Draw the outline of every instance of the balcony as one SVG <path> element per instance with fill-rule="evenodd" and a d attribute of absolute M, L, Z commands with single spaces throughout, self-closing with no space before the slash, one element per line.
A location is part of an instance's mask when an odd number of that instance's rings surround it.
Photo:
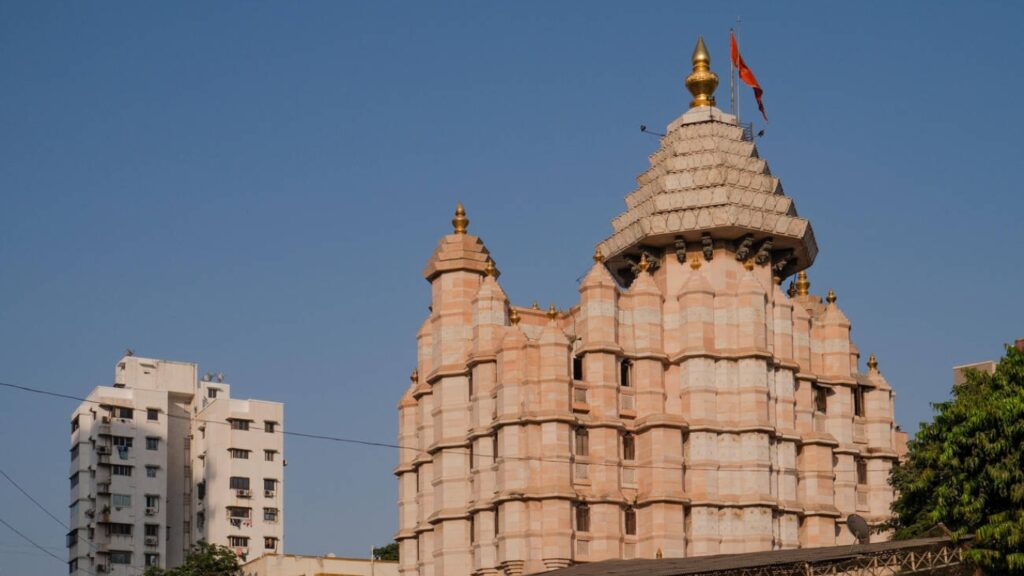
<path fill-rule="evenodd" d="M 111 492 L 110 482 L 97 482 L 96 488 L 97 494 L 104 494 L 109 495 Z"/>

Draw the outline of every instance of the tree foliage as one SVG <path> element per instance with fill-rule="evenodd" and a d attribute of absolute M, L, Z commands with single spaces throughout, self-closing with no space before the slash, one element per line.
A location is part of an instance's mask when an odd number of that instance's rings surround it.
<path fill-rule="evenodd" d="M 934 405 L 936 413 L 933 421 L 922 425 L 917 435 L 908 445 L 908 461 L 893 470 L 890 481 L 899 493 L 892 507 L 894 516 L 889 525 L 900 539 L 920 536 L 941 522 L 957 537 L 973 534 L 976 538 L 968 553 L 970 559 L 990 574 L 1024 575 L 1024 352 L 1010 347 L 992 375 L 970 370 L 964 384 L 953 389 L 952 400 Z"/>
<path fill-rule="evenodd" d="M 376 547 L 372 549 L 373 556 L 376 560 L 397 561 L 399 560 L 399 546 L 397 542 L 393 542 L 389 544 L 381 547 Z"/>
<path fill-rule="evenodd" d="M 175 568 L 165 570 L 157 567 L 151 567 L 146 570 L 145 576 L 240 576 L 242 572 L 237 557 L 231 548 L 199 540 L 191 549 L 184 564 Z"/>

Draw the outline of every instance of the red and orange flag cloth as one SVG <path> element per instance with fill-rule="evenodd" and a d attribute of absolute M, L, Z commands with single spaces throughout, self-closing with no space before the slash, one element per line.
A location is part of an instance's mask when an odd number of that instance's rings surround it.
<path fill-rule="evenodd" d="M 763 90 L 760 85 L 754 74 L 746 64 L 740 54 L 737 42 L 733 32 L 730 30 L 731 50 L 731 59 L 733 66 L 739 71 L 739 77 L 742 81 L 753 89 L 754 95 L 757 102 L 758 108 L 766 122 L 768 121 L 762 100 Z"/>

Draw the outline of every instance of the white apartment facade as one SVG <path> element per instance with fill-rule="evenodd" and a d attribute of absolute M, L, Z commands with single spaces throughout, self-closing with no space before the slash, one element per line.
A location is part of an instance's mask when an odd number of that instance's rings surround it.
<path fill-rule="evenodd" d="M 208 376 L 199 379 L 196 364 L 125 355 L 117 364 L 113 386 L 96 387 L 71 416 L 70 493 L 70 531 L 67 539 L 69 574 L 141 574 L 147 566 L 173 567 L 182 563 L 190 546 L 201 539 L 231 547 L 243 560 L 283 550 L 283 403 L 232 399 L 229 385 Z M 273 490 L 245 491 L 233 487 L 247 483 L 258 488 L 273 486 Z"/>

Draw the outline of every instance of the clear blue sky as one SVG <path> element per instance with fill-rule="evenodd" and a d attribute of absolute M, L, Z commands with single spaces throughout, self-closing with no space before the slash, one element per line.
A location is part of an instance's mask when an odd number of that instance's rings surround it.
<path fill-rule="evenodd" d="M 950 390 L 952 364 L 999 357 L 1002 344 L 1024 336 L 1021 167 L 1022 3 L 772 3 L 399 3 L 377 2 L 60 3 L 7 1 L 0 11 L 0 380 L 80 395 L 111 381 L 114 363 L 128 345 L 141 355 L 199 362 L 201 370 L 223 371 L 239 395 L 284 401 L 289 429 L 393 442 L 397 430 L 395 406 L 415 362 L 414 335 L 427 310 L 429 289 L 420 272 L 460 200 L 503 272 L 502 284 L 515 303 L 569 306 L 577 299 L 576 284 L 658 141 L 637 131 L 642 122 L 658 130 L 684 111 L 689 98 L 682 84 L 697 33 L 706 35 L 716 69 L 727 87 L 727 33 L 737 14 L 743 17 L 742 48 L 763 85 L 771 123 L 759 149 L 816 232 L 821 252 L 810 274 L 814 292 L 835 288 L 863 353 L 874 352 L 897 393 L 897 418 L 911 431 Z M 395 452 L 384 449 L 288 439 L 286 550 L 296 553 L 359 555 L 390 541 L 396 522 Z M 74 402 L 0 390 L 1 466 L 63 519 L 67 507 L 68 422 Z M 63 530 L 0 479 L 0 516 L 64 557 Z M 0 526 L 0 574 L 63 574 L 65 569 Z"/>

